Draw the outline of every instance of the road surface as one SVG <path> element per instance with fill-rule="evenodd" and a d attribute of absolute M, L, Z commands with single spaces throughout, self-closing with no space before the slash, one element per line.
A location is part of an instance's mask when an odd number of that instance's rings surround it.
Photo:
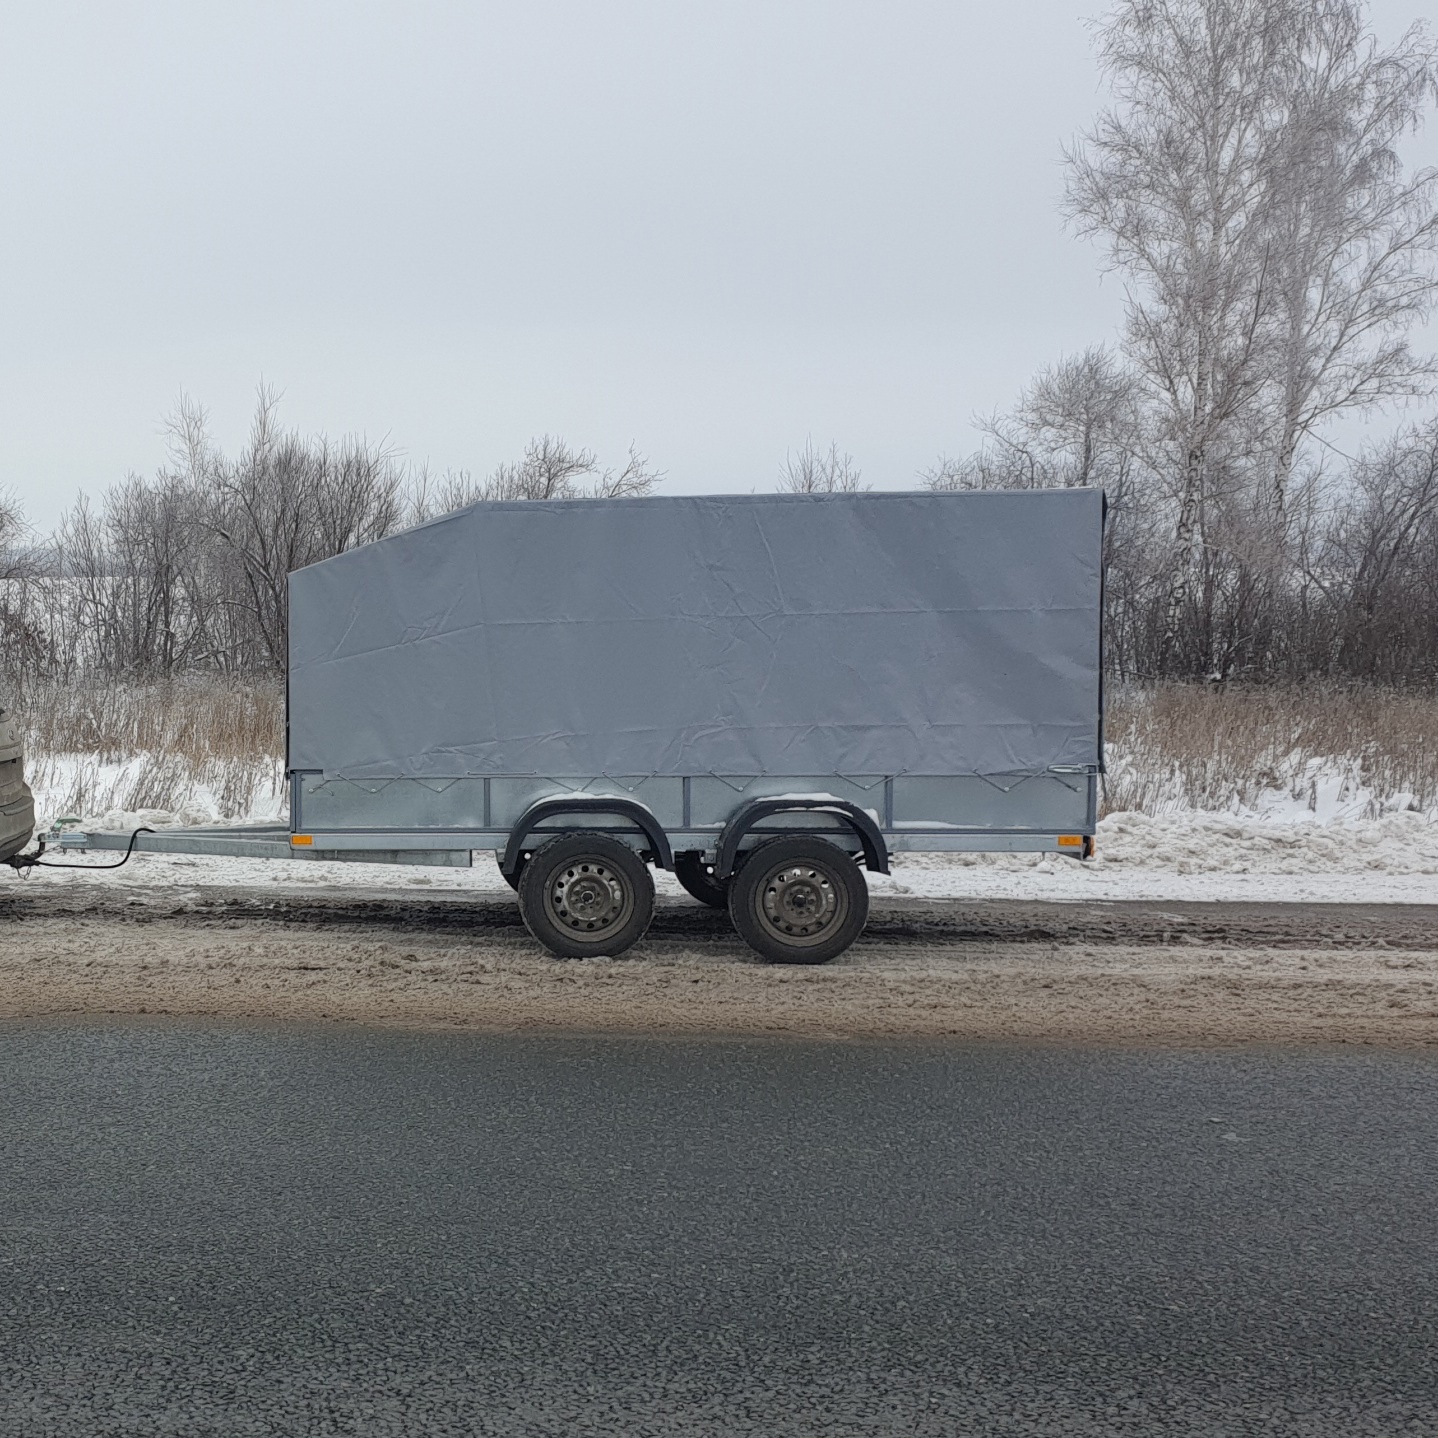
<path fill-rule="evenodd" d="M 288 1435 L 847 1435 L 1390 1435 L 1438 1433 L 1438 1063 L 1421 1053 L 1068 1049 L 1057 1046 L 552 1037 L 186 1021 L 45 1019 L 0 1024 L 0 1428 L 5 1438 Z"/>

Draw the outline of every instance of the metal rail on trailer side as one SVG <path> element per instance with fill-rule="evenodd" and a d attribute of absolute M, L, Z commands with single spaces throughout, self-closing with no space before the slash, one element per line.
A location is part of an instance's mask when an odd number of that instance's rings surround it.
<path fill-rule="evenodd" d="M 617 953 L 642 936 L 654 903 L 648 865 L 671 870 L 697 899 L 728 907 L 741 934 L 766 958 L 818 963 L 843 951 L 862 929 L 868 903 L 862 870 L 887 872 L 891 854 L 922 851 L 1092 854 L 1102 759 L 1101 608 L 1103 497 L 1091 491 L 951 495 L 757 496 L 552 504 L 482 504 L 292 575 L 288 827 L 170 830 L 138 837 L 137 850 L 461 865 L 492 849 L 533 933 L 556 954 Z M 63 847 L 123 848 L 130 835 L 64 835 Z"/>
<path fill-rule="evenodd" d="M 291 859 L 450 867 L 469 867 L 473 861 L 470 849 L 372 847 L 365 849 L 326 850 L 292 844 L 293 832 L 288 824 L 241 824 L 229 825 L 171 827 L 140 833 L 133 843 L 133 852 L 248 858 L 268 860 Z M 130 845 L 131 833 L 93 832 L 75 828 L 59 828 L 46 835 L 46 848 L 49 853 L 124 850 Z"/>

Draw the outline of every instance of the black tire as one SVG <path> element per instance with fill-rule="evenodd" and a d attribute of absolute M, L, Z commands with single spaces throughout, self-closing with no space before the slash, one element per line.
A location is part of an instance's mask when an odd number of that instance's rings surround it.
<path fill-rule="evenodd" d="M 709 907 L 722 910 L 728 907 L 729 884 L 715 879 L 712 865 L 705 863 L 700 851 L 686 851 L 674 855 L 674 874 L 679 883 L 692 897 Z"/>
<path fill-rule="evenodd" d="M 818 837 L 799 836 L 770 839 L 749 852 L 730 884 L 729 909 L 734 926 L 749 946 L 771 963 L 822 964 L 841 954 L 861 935 L 867 919 L 869 900 L 867 882 L 853 859 L 836 846 Z"/>
<path fill-rule="evenodd" d="M 528 930 L 547 950 L 560 957 L 618 956 L 639 940 L 649 927 L 654 910 L 654 885 L 648 867 L 629 846 L 607 835 L 580 830 L 561 834 L 533 853 L 523 867 L 518 886 L 519 907 Z"/>

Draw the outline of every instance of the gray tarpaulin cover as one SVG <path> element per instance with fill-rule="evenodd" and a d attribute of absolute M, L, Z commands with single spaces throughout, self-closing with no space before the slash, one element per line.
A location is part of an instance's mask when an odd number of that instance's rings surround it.
<path fill-rule="evenodd" d="M 1020 774 L 1099 761 L 1102 494 L 1089 490 L 646 498 L 605 501 L 483 503 L 299 571 L 290 577 L 290 768 L 354 778 L 537 774 L 542 776 Z"/>

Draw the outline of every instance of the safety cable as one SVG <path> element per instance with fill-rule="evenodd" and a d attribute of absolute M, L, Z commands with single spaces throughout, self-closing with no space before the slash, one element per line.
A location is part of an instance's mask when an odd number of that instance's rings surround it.
<path fill-rule="evenodd" d="M 139 827 L 131 833 L 128 846 L 121 859 L 112 863 L 97 864 L 91 863 L 82 864 L 69 862 L 46 860 L 43 856 L 46 851 L 42 837 L 39 852 L 33 855 L 16 855 L 6 862 L 17 869 L 39 867 L 52 867 L 82 870 L 108 870 L 123 866 L 135 851 L 135 845 L 140 834 L 156 832 L 150 827 Z"/>

